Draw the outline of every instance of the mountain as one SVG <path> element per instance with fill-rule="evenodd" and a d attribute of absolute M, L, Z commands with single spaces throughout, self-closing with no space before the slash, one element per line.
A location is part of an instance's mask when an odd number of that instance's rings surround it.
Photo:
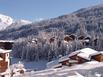
<path fill-rule="evenodd" d="M 18 28 L 24 25 L 31 24 L 33 22 L 26 20 L 17 20 L 19 21 L 15 21 L 8 27 L 5 29 L 17 28 Z"/>
<path fill-rule="evenodd" d="M 66 34 L 77 33 L 82 33 L 77 31 L 79 31 L 79 30 L 83 31 L 84 35 L 85 34 L 84 32 L 86 31 L 90 33 L 94 31 L 94 32 L 98 33 L 99 31 L 103 32 L 103 28 L 102 23 L 103 25 L 102 21 L 103 17 L 103 4 L 99 5 L 98 5 L 86 8 L 81 9 L 70 14 L 59 16 L 59 17 L 46 20 L 41 21 L 39 22 L 33 23 L 26 21 L 26 25 L 25 23 L 24 25 L 24 20 L 20 21 L 17 21 L 13 23 L 10 27 L 3 31 L 5 33 L 3 34 L 2 35 L 2 31 L 0 32 L 1 38 L 5 39 L 6 39 L 6 35 L 5 38 L 2 36 L 6 34 L 7 34 L 7 38 L 9 38 L 10 35 L 10 39 L 11 38 L 16 39 L 20 38 L 25 37 L 27 37 L 33 34 L 35 34 L 33 35 L 38 34 L 38 32 L 43 30 L 44 32 L 44 30 L 47 31 L 51 31 L 51 28 L 63 29 L 64 30 Z M 16 36 L 15 38 L 13 37 L 18 33 L 16 32 L 20 32 L 20 36 Z M 15 27 L 16 25 L 20 27 L 17 28 L 17 26 L 15 29 L 14 25 Z M 25 32 L 27 33 L 25 36 Z M 36 30 L 36 33 L 35 32 L 34 30 Z M 14 35 L 11 36 L 11 34 L 12 34 Z M 20 23 L 22 23 L 23 21 L 23 24 Z M 27 23 L 32 23 L 30 24 Z M 22 25 L 24 26 L 21 26 Z"/>
<path fill-rule="evenodd" d="M 23 25 L 17 28 L 12 28 L 6 29 L 2 31 L 0 31 L 0 39 L 12 39 L 18 41 L 14 44 L 13 49 L 13 55 L 16 57 L 18 57 L 24 60 L 24 59 L 28 60 L 32 60 L 45 59 L 43 58 L 50 60 L 54 58 L 58 58 L 58 55 L 63 55 L 68 54 L 73 51 L 78 49 L 86 47 L 90 47 L 97 50 L 103 50 L 103 43 L 102 45 L 103 39 L 103 4 L 94 6 L 91 7 L 83 8 L 74 12 L 70 14 L 63 15 L 55 18 L 50 18 L 52 19 L 45 20 L 38 22 L 34 22 L 30 24 Z M 71 43 L 67 43 L 66 44 L 62 41 L 64 41 L 64 37 L 67 35 L 73 35 L 75 36 L 75 40 Z M 85 38 L 89 38 L 90 40 L 89 46 L 88 44 L 84 44 L 84 41 L 78 40 L 81 36 Z M 55 41 L 54 42 L 51 46 L 51 41 Z M 66 46 L 67 46 L 69 47 L 67 48 Z M 67 44 L 69 45 L 65 45 Z"/>
<path fill-rule="evenodd" d="M 11 17 L 1 14 L 0 15 L 0 30 L 4 30 L 5 28 L 9 26 L 13 23 L 13 19 Z"/>

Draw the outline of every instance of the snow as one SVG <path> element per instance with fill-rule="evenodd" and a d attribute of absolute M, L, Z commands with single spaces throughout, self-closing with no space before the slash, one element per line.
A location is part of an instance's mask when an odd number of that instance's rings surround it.
<path fill-rule="evenodd" d="M 102 62 L 92 61 L 91 62 L 87 62 L 83 64 L 81 64 L 75 65 L 70 67 L 64 66 L 60 68 L 51 68 L 39 71 L 35 71 L 27 72 L 24 73 L 23 77 L 29 77 L 27 76 L 34 77 L 96 77 L 98 76 L 96 75 L 101 76 L 103 72 L 102 73 L 103 67 L 103 63 Z M 15 76 L 13 77 L 18 77 L 19 74 Z"/>
<path fill-rule="evenodd" d="M 69 54 L 69 57 L 76 55 L 81 52 L 78 50 Z"/>
<path fill-rule="evenodd" d="M 69 77 L 69 74 L 70 76 L 82 77 L 83 76 L 84 77 L 82 74 L 82 69 L 83 71 L 87 70 L 87 72 L 84 72 L 86 76 L 90 70 L 92 70 L 94 69 L 97 68 L 97 69 L 101 67 L 103 67 L 103 63 L 97 62 L 97 61 L 86 62 L 88 63 L 80 64 L 80 65 L 76 65 L 71 67 L 62 67 L 62 68 L 58 68 L 58 69 L 50 69 L 49 71 L 43 71 L 41 73 L 40 72 L 38 73 L 36 72 L 36 74 L 34 73 L 36 77 L 41 77 L 41 76 L 38 76 L 38 74 L 40 75 L 43 74 L 44 77 L 49 77 L 50 76 L 50 77 L 52 76 L 52 77 L 63 77 L 64 76 L 64 77 Z M 51 71 L 50 70 L 51 70 Z M 79 72 L 79 73 L 78 73 Z M 36 75 L 37 75 L 37 76 Z"/>
<path fill-rule="evenodd" d="M 11 17 L 1 14 L 0 15 L 0 30 L 2 30 L 9 26 L 13 23 L 13 19 Z"/>
<path fill-rule="evenodd" d="M 103 51 L 100 51 L 99 54 L 103 54 Z"/>
<path fill-rule="evenodd" d="M 31 24 L 32 22 L 31 21 L 20 19 L 22 20 L 15 21 L 12 23 L 13 24 L 6 28 L 8 29 L 13 28 L 17 29 L 24 25 Z"/>
<path fill-rule="evenodd" d="M 11 40 L 0 40 L 0 42 L 8 42 L 13 43 L 15 41 Z"/>
<path fill-rule="evenodd" d="M 8 53 L 12 51 L 13 50 L 8 50 L 0 49 L 0 53 Z"/>
<path fill-rule="evenodd" d="M 84 48 L 79 51 L 83 53 L 92 54 L 97 53 L 97 51 L 93 49 L 89 48 Z"/>
<path fill-rule="evenodd" d="M 76 51 L 71 53 L 70 55 L 69 53 L 69 57 L 76 55 L 85 59 L 90 60 L 91 55 L 94 55 L 99 53 L 99 52 L 90 48 L 84 48 L 80 50 L 78 50 Z"/>
<path fill-rule="evenodd" d="M 79 54 L 77 56 L 81 57 L 85 59 L 90 60 L 91 59 L 91 55 L 97 54 L 98 52 L 97 51 L 90 48 L 83 48 L 85 49 L 81 49 Z"/>
<path fill-rule="evenodd" d="M 68 55 L 64 56 L 59 59 L 59 62 L 62 62 L 70 59 Z"/>
<path fill-rule="evenodd" d="M 86 62 L 82 64 L 78 64 L 71 66 L 63 66 L 59 63 L 59 62 L 70 59 L 69 58 L 67 54 L 66 56 L 59 58 L 61 59 L 54 60 L 50 62 L 47 63 L 47 68 L 45 67 L 44 69 L 46 70 L 38 70 L 40 71 L 36 70 L 32 70 L 30 73 L 30 71 L 26 71 L 22 77 L 30 77 L 28 76 L 33 77 L 103 77 L 103 70 L 102 72 L 103 68 L 103 62 L 93 61 Z M 82 49 L 78 51 L 76 51 L 76 53 L 80 52 L 78 55 L 80 54 L 85 56 L 85 54 L 87 55 L 98 53 L 98 52 L 92 49 L 88 48 L 83 48 L 85 49 Z M 33 61 L 31 65 L 30 64 L 26 65 L 27 67 L 28 65 L 32 67 L 31 69 L 33 69 L 34 66 Z M 62 66 L 61 68 L 56 68 L 54 67 L 59 67 L 57 66 Z M 39 63 L 38 62 L 36 65 L 37 68 L 39 64 L 40 67 Z M 16 77 L 20 76 L 19 74 L 15 76 L 13 77 Z M 41 62 L 41 67 L 43 67 L 43 65 L 41 61 L 40 64 Z M 87 52 L 90 51 L 89 53 Z M 23 65 L 25 66 L 25 64 Z M 72 63 L 72 60 L 71 61 Z"/>
<path fill-rule="evenodd" d="M 54 65 L 54 67 L 59 64 L 59 61 L 58 60 L 54 60 L 47 63 L 47 68 L 52 68 Z"/>
<path fill-rule="evenodd" d="M 75 65 L 70 67 L 66 66 L 64 66 L 61 68 L 51 68 L 39 71 L 37 71 L 25 72 L 23 76 L 21 77 L 30 77 L 28 76 L 33 77 L 98 77 L 98 76 L 102 77 L 103 75 L 103 70 L 102 72 L 103 68 L 103 63 L 102 62 L 92 61 L 90 62 L 88 62 L 83 64 Z M 15 76 L 13 77 L 18 77 L 19 75 Z"/>
<path fill-rule="evenodd" d="M 16 64 L 20 61 L 24 64 L 25 69 L 30 70 L 30 71 L 33 70 L 44 70 L 46 67 L 47 61 L 46 60 L 34 61 L 28 62 L 24 61 L 19 60 L 21 59 L 15 58 L 11 58 L 11 63 L 12 65 Z"/>

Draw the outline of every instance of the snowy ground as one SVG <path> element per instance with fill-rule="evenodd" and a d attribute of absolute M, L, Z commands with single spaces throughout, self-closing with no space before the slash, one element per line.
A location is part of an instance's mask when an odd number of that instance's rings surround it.
<path fill-rule="evenodd" d="M 42 61 L 38 61 L 38 62 L 35 61 L 31 62 L 21 61 L 24 65 L 25 68 L 29 70 L 43 70 L 47 67 L 46 66 L 47 61 L 43 60 Z M 11 62 L 12 66 L 13 64 L 17 64 L 20 60 L 21 59 L 13 58 L 12 57 Z"/>
<path fill-rule="evenodd" d="M 94 61 L 90 62 L 88 62 L 83 64 L 77 65 L 71 67 L 63 66 L 62 68 L 58 68 L 56 69 L 52 68 L 40 71 L 37 71 L 27 72 L 23 75 L 21 76 L 24 77 L 103 77 L 103 63 Z M 16 77 L 20 77 L 18 76 L 13 76 Z"/>

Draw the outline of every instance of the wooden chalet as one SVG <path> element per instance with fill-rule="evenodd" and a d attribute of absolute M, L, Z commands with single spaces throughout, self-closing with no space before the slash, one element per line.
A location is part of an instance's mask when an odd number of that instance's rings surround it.
<path fill-rule="evenodd" d="M 76 51 L 71 53 L 71 54 L 61 57 L 57 60 L 52 61 L 48 63 L 47 62 L 47 66 L 57 68 L 64 66 L 72 66 L 78 64 L 80 64 L 91 61 L 91 60 L 95 60 L 101 62 L 103 62 L 103 52 L 99 52 L 93 49 L 89 48 L 84 48 L 80 50 L 78 50 Z"/>
<path fill-rule="evenodd" d="M 1 76 L 0 74 L 1 77 L 7 77 L 9 76 L 5 76 L 7 75 L 7 71 L 9 69 L 10 63 L 10 54 L 12 47 L 13 41 L 4 40 L 0 40 L 0 72 Z M 9 73 L 11 71 L 8 72 Z M 5 74 L 6 72 L 6 75 Z"/>
<path fill-rule="evenodd" d="M 77 60 L 78 58 L 78 56 L 77 55 L 81 52 L 78 50 L 69 54 L 69 58 L 73 60 Z"/>
<path fill-rule="evenodd" d="M 68 55 L 67 55 L 63 57 L 62 56 L 59 60 L 59 63 L 63 64 L 61 65 L 64 66 L 62 65 L 67 66 L 71 66 L 78 63 L 78 62 L 79 61 L 70 59 Z"/>
<path fill-rule="evenodd" d="M 103 52 L 99 52 L 96 54 L 91 55 L 91 60 L 95 60 L 101 62 L 103 62 Z"/>
<path fill-rule="evenodd" d="M 2 73 L 6 71 L 9 67 L 10 61 L 9 56 L 10 58 L 9 54 L 11 51 L 12 50 L 8 50 L 0 49 L 0 73 Z"/>
<path fill-rule="evenodd" d="M 70 43 L 69 42 L 73 41 L 73 38 L 68 35 L 67 34 L 64 38 L 64 42 Z"/>
<path fill-rule="evenodd" d="M 63 65 L 69 65 L 69 56 L 67 55 L 65 56 L 64 56 L 59 59 L 59 63 L 61 63 Z"/>
<path fill-rule="evenodd" d="M 78 64 L 84 63 L 91 60 L 91 56 L 92 54 L 96 54 L 98 52 L 90 48 L 85 48 L 74 52 L 69 55 L 69 58 L 73 60 L 77 60 L 78 62 Z"/>

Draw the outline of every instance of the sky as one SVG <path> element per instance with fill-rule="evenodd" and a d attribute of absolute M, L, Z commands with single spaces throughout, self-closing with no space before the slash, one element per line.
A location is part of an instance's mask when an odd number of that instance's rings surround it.
<path fill-rule="evenodd" d="M 62 15 L 71 13 L 85 7 L 94 6 L 92 5 L 102 4 L 103 2 L 103 0 L 0 0 L 0 14 L 8 15 L 9 16 L 16 20 L 23 19 L 34 21 L 37 20 L 45 19 L 54 18 Z"/>

